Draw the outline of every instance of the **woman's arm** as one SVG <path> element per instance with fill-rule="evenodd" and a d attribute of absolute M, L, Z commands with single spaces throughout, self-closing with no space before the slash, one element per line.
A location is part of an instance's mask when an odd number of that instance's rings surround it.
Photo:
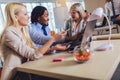
<path fill-rule="evenodd" d="M 72 41 L 77 40 L 78 36 L 77 34 L 75 35 L 70 37 L 66 37 L 65 40 L 66 41 Z"/>
<path fill-rule="evenodd" d="M 37 28 L 32 28 L 32 26 L 29 26 L 29 33 L 31 38 L 34 43 L 43 45 L 44 44 L 52 38 L 50 35 L 50 29 L 47 27 L 46 26 L 47 30 L 46 28 L 48 35 L 47 36 L 43 35 L 41 31 L 39 29 L 39 31 L 35 29 Z M 33 27 L 34 27 L 34 26 L 33 25 Z"/>
<path fill-rule="evenodd" d="M 56 35 L 44 45 L 40 48 L 39 49 L 37 48 L 32 48 L 28 45 L 27 45 L 25 40 L 23 38 L 21 34 L 20 36 L 20 33 L 14 28 L 9 28 L 9 30 L 8 28 L 4 34 L 4 42 L 6 46 L 7 46 L 18 54 L 24 57 L 28 58 L 32 60 L 37 59 L 43 56 L 43 54 L 45 54 L 51 45 L 51 44 L 57 40 L 61 39 L 62 37 L 62 36 L 58 34 Z"/>
<path fill-rule="evenodd" d="M 26 41 L 23 39 L 22 35 L 20 35 L 19 31 L 14 28 L 10 28 L 6 30 L 4 34 L 4 44 L 10 48 L 10 49 L 14 51 L 18 54 L 24 57 L 28 58 L 32 60 L 40 58 L 42 55 L 43 57 L 43 53 L 41 53 L 36 49 L 38 48 L 31 48 L 31 47 L 27 45 Z"/>

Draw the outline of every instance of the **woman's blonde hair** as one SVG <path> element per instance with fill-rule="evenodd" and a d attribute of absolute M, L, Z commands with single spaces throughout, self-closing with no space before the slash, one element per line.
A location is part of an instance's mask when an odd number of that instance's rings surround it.
<path fill-rule="evenodd" d="M 15 17 L 15 15 L 17 15 L 18 14 L 20 10 L 19 10 L 21 6 L 24 6 L 25 8 L 27 7 L 23 4 L 18 2 L 10 2 L 12 3 L 8 3 L 5 8 L 6 20 L 6 24 L 5 29 L 8 28 L 6 27 L 11 27 L 11 26 L 15 27 L 19 27 L 19 24 Z M 31 47 L 33 47 L 33 45 L 32 40 L 31 40 L 29 35 L 28 32 L 27 27 L 23 27 L 21 31 L 23 35 L 23 36 L 26 40 L 28 45 Z M 4 33 L 5 30 L 3 32 Z"/>
<path fill-rule="evenodd" d="M 81 17 L 84 18 L 85 16 L 85 12 L 81 4 L 79 3 L 74 3 L 70 8 L 70 13 L 73 9 L 78 12 Z"/>

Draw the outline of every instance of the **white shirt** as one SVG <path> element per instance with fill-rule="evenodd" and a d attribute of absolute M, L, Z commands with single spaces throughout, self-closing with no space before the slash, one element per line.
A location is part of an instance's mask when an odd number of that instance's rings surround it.
<path fill-rule="evenodd" d="M 72 36 L 76 35 L 77 33 L 81 32 L 84 27 L 83 22 L 85 21 L 83 20 L 82 19 L 76 29 L 73 28 Z M 73 22 L 73 26 L 74 28 L 74 24 Z"/>
<path fill-rule="evenodd" d="M 106 14 L 109 16 L 113 16 L 112 3 L 111 2 L 107 2 L 105 5 Z M 115 12 L 115 16 L 116 15 L 120 14 L 120 0 L 113 0 Z"/>

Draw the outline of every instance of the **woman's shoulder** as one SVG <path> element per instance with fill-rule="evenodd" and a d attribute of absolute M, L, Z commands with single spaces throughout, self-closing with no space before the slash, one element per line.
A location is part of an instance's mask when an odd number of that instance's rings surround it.
<path fill-rule="evenodd" d="M 72 19 L 71 18 L 66 21 L 68 22 L 72 22 Z"/>
<path fill-rule="evenodd" d="M 13 34 L 17 35 L 21 34 L 20 29 L 19 29 L 16 27 L 11 26 L 7 28 L 6 28 L 4 32 L 4 34 L 9 35 Z"/>
<path fill-rule="evenodd" d="M 15 27 L 11 26 L 9 27 L 7 27 L 4 31 L 2 35 L 3 35 L 4 39 L 9 39 L 10 40 L 17 39 L 19 37 L 20 38 L 21 37 L 21 33 L 20 30 Z M 16 36 L 17 36 L 17 37 L 16 38 Z"/>
<path fill-rule="evenodd" d="M 4 31 L 10 31 L 15 32 L 19 30 L 15 27 L 11 26 L 5 29 L 7 30 Z"/>
<path fill-rule="evenodd" d="M 41 28 L 42 26 L 40 23 L 36 22 L 32 23 L 30 23 L 28 27 L 28 29 L 32 30 L 35 29 L 35 30 Z"/>
<path fill-rule="evenodd" d="M 43 26 L 38 22 L 33 22 L 35 23 L 30 23 L 29 26 L 34 27 L 39 26 Z"/>
<path fill-rule="evenodd" d="M 6 28 L 5 27 L 5 32 L 8 31 L 16 30 L 15 29 L 15 28 L 11 26 L 10 26 Z"/>
<path fill-rule="evenodd" d="M 71 18 L 66 21 L 66 25 L 69 24 L 71 24 L 73 21 Z"/>

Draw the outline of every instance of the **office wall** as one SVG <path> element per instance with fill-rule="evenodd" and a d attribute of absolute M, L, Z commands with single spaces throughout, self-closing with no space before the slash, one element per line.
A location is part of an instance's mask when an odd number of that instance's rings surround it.
<path fill-rule="evenodd" d="M 93 12 L 93 10 L 99 7 L 100 7 L 104 8 L 105 2 L 105 0 L 84 0 L 85 4 L 86 11 L 87 9 L 89 12 Z"/>

